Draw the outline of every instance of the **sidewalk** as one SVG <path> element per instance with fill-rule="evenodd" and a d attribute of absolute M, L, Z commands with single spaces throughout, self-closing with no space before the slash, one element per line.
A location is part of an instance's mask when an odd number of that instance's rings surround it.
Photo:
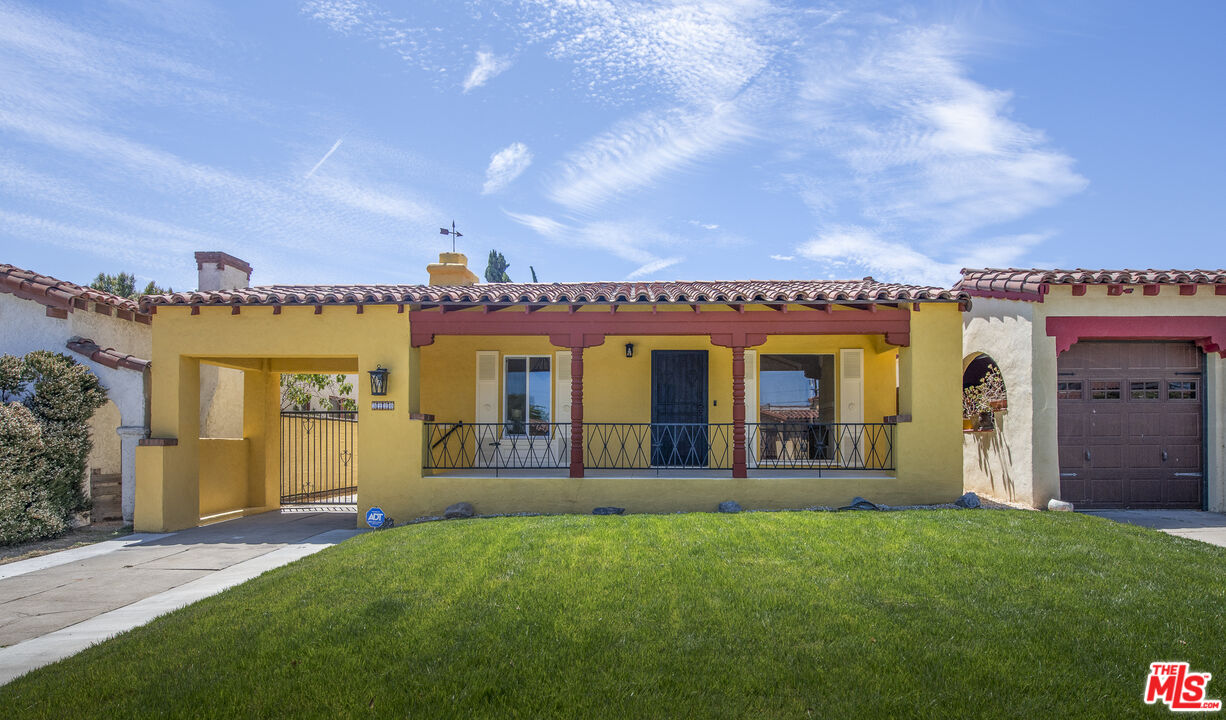
<path fill-rule="evenodd" d="M 1085 511 L 1085 514 L 1106 518 L 1117 522 L 1142 526 L 1160 530 L 1167 533 L 1216 545 L 1226 547 L 1226 515 L 1216 513 L 1192 510 L 1102 510 L 1100 511 Z"/>
<path fill-rule="evenodd" d="M 306 512 L 291 510 L 267 513 L 165 535 L 135 535 L 0 566 L 0 684 L 169 612 L 356 535 L 356 520 L 353 512 Z"/>

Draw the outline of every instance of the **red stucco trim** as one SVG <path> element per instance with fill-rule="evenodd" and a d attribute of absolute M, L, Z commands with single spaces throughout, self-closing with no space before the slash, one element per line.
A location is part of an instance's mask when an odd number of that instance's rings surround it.
<path fill-rule="evenodd" d="M 1047 335 L 1055 338 L 1057 355 L 1062 354 L 1080 340 L 1165 340 L 1194 342 L 1206 352 L 1217 352 L 1226 358 L 1226 316 L 1081 316 L 1077 317 L 1048 317 L 1046 323 Z"/>
<path fill-rule="evenodd" d="M 882 308 L 874 312 L 837 311 L 829 313 L 813 310 L 785 313 L 681 312 L 633 313 L 486 313 L 475 311 L 444 313 L 434 310 L 412 310 L 409 316 L 413 347 L 432 344 L 436 335 L 544 335 L 560 347 L 589 347 L 601 344 L 607 335 L 709 335 L 717 345 L 748 347 L 763 343 L 767 335 L 854 334 L 884 335 L 888 343 L 899 346 L 909 346 L 910 310 Z"/>

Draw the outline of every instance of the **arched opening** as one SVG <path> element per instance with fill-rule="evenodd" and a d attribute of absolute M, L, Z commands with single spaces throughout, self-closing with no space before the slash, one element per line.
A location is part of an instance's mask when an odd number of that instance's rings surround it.
<path fill-rule="evenodd" d="M 964 430 L 988 431 L 995 429 L 995 413 L 1007 410 L 1007 395 L 1002 373 L 996 361 L 985 353 L 976 353 L 964 359 L 963 385 L 962 383 Z"/>

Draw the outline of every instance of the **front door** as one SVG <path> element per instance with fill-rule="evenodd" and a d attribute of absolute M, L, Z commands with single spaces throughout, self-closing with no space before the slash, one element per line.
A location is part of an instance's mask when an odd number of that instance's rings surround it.
<path fill-rule="evenodd" d="M 654 350 L 652 354 L 652 465 L 659 467 L 706 467 L 708 451 L 707 422 L 708 355 L 706 351 L 672 351 Z"/>

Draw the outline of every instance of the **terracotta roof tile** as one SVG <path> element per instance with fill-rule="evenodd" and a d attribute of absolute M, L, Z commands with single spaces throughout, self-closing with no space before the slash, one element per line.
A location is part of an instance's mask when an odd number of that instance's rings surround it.
<path fill-rule="evenodd" d="M 77 336 L 69 340 L 66 347 L 71 350 L 107 367 L 118 369 L 122 368 L 143 371 L 150 366 L 150 361 L 119 352 L 113 348 L 102 348 L 90 339 Z"/>
<path fill-rule="evenodd" d="M 1226 285 L 1226 270 L 1113 270 L 1099 269 L 1095 270 L 995 269 L 962 269 L 962 278 L 953 288 L 976 296 L 1041 301 L 1049 286 L 1055 284 L 1081 285 L 1086 284 L 1153 285 Z"/>
<path fill-rule="evenodd" d="M 140 309 L 136 301 L 33 272 L 7 264 L 0 264 L 0 292 L 11 293 L 21 298 L 34 301 L 48 307 L 61 308 L 71 311 L 81 306 L 81 303 L 93 303 L 115 310 L 120 318 L 148 323 L 150 319 L 149 315 Z"/>
<path fill-rule="evenodd" d="M 866 278 L 852 281 L 720 281 L 541 283 L 486 283 L 469 286 L 386 285 L 354 285 L 270 286 L 211 292 L 181 292 L 142 298 L 142 306 L 169 305 L 218 305 L 413 304 L 505 304 L 676 303 L 750 303 L 958 302 L 970 299 L 966 294 L 941 288 L 884 283 Z"/>

